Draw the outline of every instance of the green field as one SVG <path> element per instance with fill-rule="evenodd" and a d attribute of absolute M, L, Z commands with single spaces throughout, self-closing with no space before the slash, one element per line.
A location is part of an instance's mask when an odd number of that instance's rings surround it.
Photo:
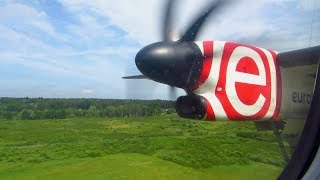
<path fill-rule="evenodd" d="M 285 165 L 282 155 L 272 132 L 257 132 L 253 124 L 249 122 L 211 122 L 187 120 L 179 118 L 174 115 L 139 118 L 92 118 L 53 120 L 0 120 L 0 179 L 67 179 L 71 178 L 98 179 L 139 179 L 143 178 L 148 179 L 210 179 L 214 178 L 221 179 L 275 179 Z"/>

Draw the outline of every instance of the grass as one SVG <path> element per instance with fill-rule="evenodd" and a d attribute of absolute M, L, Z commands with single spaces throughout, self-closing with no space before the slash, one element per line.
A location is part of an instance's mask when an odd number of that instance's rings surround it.
<path fill-rule="evenodd" d="M 99 158 L 89 158 L 55 161 L 48 162 L 37 164 L 32 164 L 27 167 L 19 166 L 6 169 L 7 174 L 3 174 L 4 179 L 10 178 L 11 179 L 68 179 L 72 178 L 79 179 L 158 179 L 210 179 L 214 178 L 219 179 L 237 179 L 240 177 L 244 179 L 270 179 L 270 177 L 276 177 L 281 170 L 277 167 L 260 163 L 255 163 L 248 165 L 239 166 L 235 165 L 225 166 L 221 165 L 205 169 L 197 169 L 186 167 L 167 161 L 151 156 L 129 153 L 127 154 L 122 154 L 110 155 Z"/>
<path fill-rule="evenodd" d="M 192 178 L 209 179 L 214 177 L 225 178 L 237 177 L 242 178 L 275 178 L 281 171 L 285 164 L 272 132 L 261 132 L 257 133 L 253 124 L 249 122 L 213 122 L 185 120 L 172 115 L 165 116 L 142 118 L 92 118 L 56 120 L 45 120 L 25 121 L 21 120 L 9 121 L 4 120 L 0 121 L 0 179 L 17 178 L 65 178 L 76 177 L 105 179 L 106 178 L 139 178 L 144 177 L 148 179 L 152 178 L 179 179 Z"/>

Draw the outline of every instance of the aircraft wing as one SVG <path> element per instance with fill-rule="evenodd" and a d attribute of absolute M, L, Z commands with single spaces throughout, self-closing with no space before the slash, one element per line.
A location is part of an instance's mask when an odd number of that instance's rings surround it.
<path fill-rule="evenodd" d="M 279 53 L 277 55 L 277 62 L 279 66 L 284 68 L 291 67 L 301 66 L 308 65 L 318 64 L 318 63 L 320 59 L 320 46 L 314 46 L 316 47 L 311 47 L 302 49 L 285 52 Z"/>
<path fill-rule="evenodd" d="M 280 115 L 280 116 L 284 118 L 283 121 L 276 122 L 268 121 L 265 122 L 261 121 L 254 122 L 256 127 L 258 131 L 273 130 L 282 153 L 285 160 L 288 161 L 290 156 L 287 151 L 283 142 L 282 138 L 286 139 L 289 145 L 292 153 L 296 147 L 303 129 L 306 117 L 308 113 L 310 106 L 303 104 L 295 104 L 291 102 L 292 96 L 291 92 L 295 90 L 303 92 L 313 92 L 314 85 L 317 72 L 317 66 L 320 60 L 320 46 L 316 46 L 308 48 L 285 52 L 279 53 L 277 55 L 277 62 L 280 67 L 281 75 L 283 79 L 282 83 L 283 89 L 281 104 L 284 109 Z"/>

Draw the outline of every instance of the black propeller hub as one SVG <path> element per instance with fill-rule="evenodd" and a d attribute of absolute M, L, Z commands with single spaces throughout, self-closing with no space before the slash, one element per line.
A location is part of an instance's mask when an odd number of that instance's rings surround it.
<path fill-rule="evenodd" d="M 137 54 L 135 60 L 136 65 L 142 74 L 155 81 L 177 87 L 186 89 L 192 87 L 200 77 L 202 66 L 203 60 L 203 56 L 200 49 L 194 42 L 168 41 L 164 41 L 148 45 L 140 50 Z"/>

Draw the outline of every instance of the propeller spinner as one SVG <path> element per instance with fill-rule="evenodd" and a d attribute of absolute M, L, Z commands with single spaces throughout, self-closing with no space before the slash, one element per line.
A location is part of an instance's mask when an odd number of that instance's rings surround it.
<path fill-rule="evenodd" d="M 140 50 L 136 56 L 135 61 L 138 68 L 142 74 L 151 79 L 158 82 L 185 89 L 193 85 L 199 77 L 201 72 L 202 62 L 202 54 L 200 50 L 196 44 L 192 42 L 181 42 L 166 41 L 162 42 L 158 42 L 147 46 Z"/>

